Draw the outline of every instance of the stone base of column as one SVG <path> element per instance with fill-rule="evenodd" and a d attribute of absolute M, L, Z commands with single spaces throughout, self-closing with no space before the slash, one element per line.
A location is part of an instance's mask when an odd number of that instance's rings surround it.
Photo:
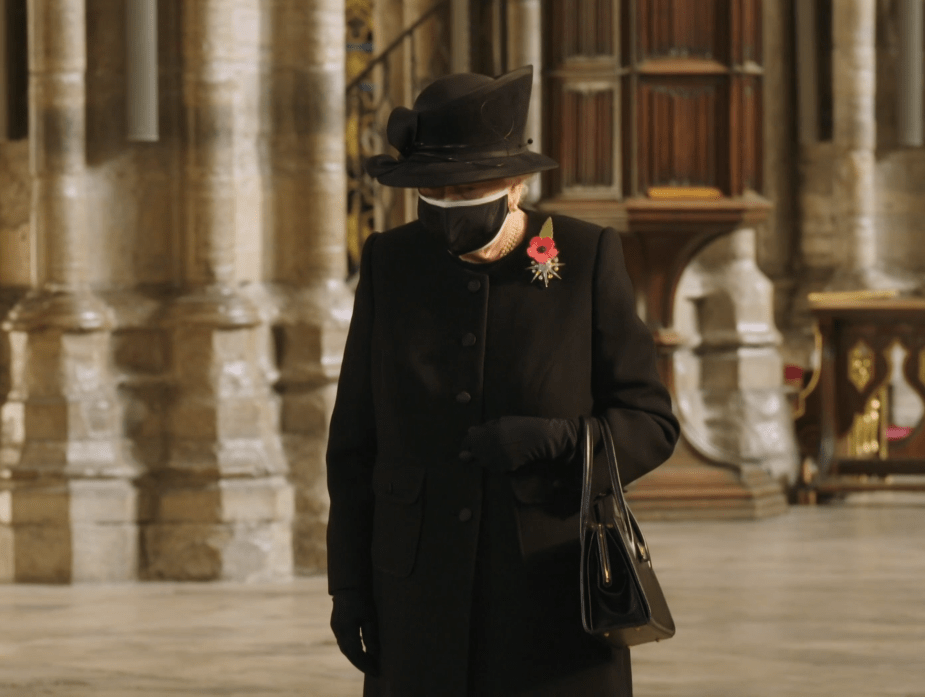
<path fill-rule="evenodd" d="M 148 579 L 249 581 L 288 578 L 292 573 L 292 546 L 293 490 L 286 478 L 286 463 L 279 436 L 278 400 L 269 388 L 263 365 L 259 318 L 252 302 L 228 289 L 199 289 L 180 297 L 166 308 L 164 323 L 170 335 L 170 397 L 167 419 L 167 462 L 141 479 L 142 575 Z"/>
<path fill-rule="evenodd" d="M 85 289 L 29 292 L 11 309 L 4 326 L 10 362 L 9 391 L 3 395 L 0 458 L 0 580 L 39 583 L 114 582 L 136 579 L 138 560 L 137 500 L 133 480 L 139 470 L 127 451 L 122 433 L 122 414 L 111 369 L 110 308 Z"/>
<path fill-rule="evenodd" d="M 295 517 L 293 525 L 293 548 L 295 572 L 300 575 L 312 575 L 324 570 L 327 566 L 326 547 L 326 534 L 329 509 L 329 498 L 326 486 L 325 455 L 327 428 L 326 422 L 315 437 L 287 433 L 284 437 L 284 446 L 289 460 L 292 464 L 291 477 L 295 492 Z M 308 403 L 305 407 L 309 415 L 323 417 L 330 412 L 324 395 L 309 395 L 302 400 L 291 396 L 286 402 L 286 409 L 293 409 L 301 411 L 300 407 Z"/>
<path fill-rule="evenodd" d="M 354 298 L 342 281 L 328 280 L 296 289 L 281 287 L 277 289 L 280 312 L 275 328 L 280 371 L 281 427 L 287 460 L 290 466 L 290 478 L 295 490 L 294 552 L 296 573 L 313 575 L 326 568 L 326 532 L 329 507 L 325 459 L 329 424 L 337 390 L 337 382 Z"/>
<path fill-rule="evenodd" d="M 48 583 L 115 582 L 134 580 L 137 576 L 138 556 L 138 531 L 136 523 L 136 490 L 130 483 L 122 480 L 91 480 L 6 482 L 0 490 L 0 582 Z"/>
<path fill-rule="evenodd" d="M 290 475 L 295 491 L 294 552 L 296 573 L 309 576 L 323 570 L 327 567 L 326 546 L 326 535 L 329 506 L 325 458 L 328 426 L 336 392 L 336 384 L 330 383 L 303 392 L 286 394 L 283 403 L 283 425 L 289 431 L 284 434 L 283 441 L 287 458 L 291 465 Z"/>
<path fill-rule="evenodd" d="M 256 581 L 286 579 L 292 576 L 292 541 L 291 522 L 293 514 L 292 488 L 282 476 L 262 479 L 228 479 L 206 484 L 150 484 L 144 488 L 142 498 L 142 578 L 193 581 L 217 580 Z"/>
<path fill-rule="evenodd" d="M 627 490 L 627 500 L 635 516 L 640 520 L 697 520 L 756 519 L 779 515 L 787 512 L 787 503 L 782 484 L 776 481 L 763 469 L 756 465 L 730 466 L 717 464 L 700 455 L 682 434 L 672 457 L 660 467 L 630 485 Z"/>

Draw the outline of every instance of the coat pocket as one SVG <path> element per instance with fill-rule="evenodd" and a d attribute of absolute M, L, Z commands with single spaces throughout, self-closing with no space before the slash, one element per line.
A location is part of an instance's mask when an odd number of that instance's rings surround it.
<path fill-rule="evenodd" d="M 372 546 L 372 562 L 377 569 L 394 576 L 405 577 L 411 574 L 415 562 L 423 514 L 423 489 L 425 470 L 420 467 L 379 465 L 373 471 L 372 482 L 375 499 Z"/>

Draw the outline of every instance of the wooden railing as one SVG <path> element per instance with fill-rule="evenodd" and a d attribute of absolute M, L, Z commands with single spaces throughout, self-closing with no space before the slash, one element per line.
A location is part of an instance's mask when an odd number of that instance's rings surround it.
<path fill-rule="evenodd" d="M 383 230 L 405 222 L 409 203 L 405 190 L 381 186 L 365 173 L 363 166 L 364 159 L 376 154 L 394 152 L 386 138 L 386 126 L 392 109 L 400 105 L 409 107 L 426 84 L 449 71 L 450 57 L 448 37 L 448 25 L 451 0 L 438 0 L 434 5 L 400 34 L 358 74 L 346 86 L 346 120 L 348 195 L 348 252 L 351 272 L 356 269 L 363 243 L 372 230 Z"/>

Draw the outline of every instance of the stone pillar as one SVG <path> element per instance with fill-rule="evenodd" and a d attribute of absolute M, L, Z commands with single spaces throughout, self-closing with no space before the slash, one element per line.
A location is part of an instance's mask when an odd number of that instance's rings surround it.
<path fill-rule="evenodd" d="M 110 361 L 111 310 L 88 289 L 86 251 L 88 236 L 84 210 L 86 29 L 84 0 L 30 0 L 28 7 L 30 98 L 31 229 L 37 250 L 35 288 L 16 305 L 4 323 L 10 339 L 12 373 L 9 401 L 21 409 L 18 456 L 2 464 L 0 491 L 0 578 L 9 581 L 38 582 L 117 581 L 135 578 L 137 566 L 136 496 L 131 480 L 137 473 L 123 446 L 120 411 Z"/>
<path fill-rule="evenodd" d="M 804 52 L 800 50 L 801 31 L 793 32 L 794 25 L 799 26 L 797 11 L 806 6 L 812 7 L 815 3 L 796 3 L 788 0 L 783 2 L 766 2 L 761 4 L 761 19 L 763 48 L 762 109 L 763 144 L 762 155 L 763 179 L 762 194 L 775 203 L 766 221 L 756 226 L 756 260 L 759 268 L 772 281 L 774 288 L 773 308 L 776 325 L 789 340 L 794 330 L 791 324 L 791 301 L 796 285 L 795 268 L 798 255 L 798 183 L 793 175 L 797 165 L 798 151 L 798 130 L 803 127 L 805 117 L 816 122 L 815 108 L 807 110 L 813 112 L 808 116 L 803 113 L 803 82 L 798 82 L 799 98 L 793 89 L 792 76 L 800 68 L 800 81 L 804 76 L 803 67 Z M 793 357 L 789 355 L 792 342 L 787 340 L 779 349 L 787 357 L 785 362 L 793 362 Z M 799 122 L 791 117 L 799 107 L 800 113 Z M 814 71 L 814 61 L 809 61 Z"/>
<path fill-rule="evenodd" d="M 884 269 L 880 256 L 875 218 L 875 161 L 874 150 L 876 142 L 875 95 L 875 60 L 876 0 L 840 0 L 833 3 L 833 85 L 834 141 L 837 152 L 835 172 L 835 224 L 837 234 L 843 242 L 843 258 L 827 290 L 892 289 L 912 289 L 917 285 L 913 279 L 905 277 L 900 271 Z"/>
<path fill-rule="evenodd" d="M 808 307 L 807 294 L 824 290 L 838 264 L 834 254 L 837 247 L 832 173 L 835 168 L 837 150 L 833 141 L 819 141 L 819 84 L 817 3 L 795 1 L 796 54 L 798 118 L 798 158 L 799 182 L 795 190 L 799 210 L 794 269 L 797 276 L 791 302 L 786 304 L 789 317 L 781 326 L 787 331 L 787 349 L 789 362 L 811 369 L 814 349 L 813 320 Z"/>
<path fill-rule="evenodd" d="M 32 286 L 32 248 L 29 223 L 30 205 L 29 143 L 25 140 L 4 142 L 0 137 L 0 318 L 5 318 Z M 23 410 L 22 395 L 13 389 L 13 360 L 14 350 L 13 334 L 4 323 L 0 328 L 0 475 L 17 462 L 21 451 L 23 434 Z M 3 513 L 4 502 L 10 502 L 10 494 L 0 478 L 0 582 L 15 580 L 14 547 L 13 530 L 8 516 Z M 17 333 L 20 343 L 22 333 Z"/>
<path fill-rule="evenodd" d="M 817 2 L 795 2 L 798 107 L 799 125 L 799 145 L 808 145 L 818 141 L 819 121 L 818 106 L 819 98 L 817 48 Z"/>
<path fill-rule="evenodd" d="M 533 142 L 530 149 L 540 153 L 542 149 L 542 21 L 540 0 L 508 0 L 507 4 L 508 50 L 507 63 L 509 71 L 532 63 L 534 69 L 533 82 L 526 132 L 527 138 L 532 138 Z M 527 192 L 523 199 L 524 203 L 529 205 L 539 201 L 541 190 L 539 173 L 529 178 Z"/>
<path fill-rule="evenodd" d="M 897 88 L 898 141 L 900 145 L 912 147 L 921 147 L 923 143 L 923 45 L 923 0 L 899 0 L 900 49 L 899 54 L 899 78 Z"/>
<path fill-rule="evenodd" d="M 324 0 L 307 5 L 295 0 L 275 0 L 272 6 L 271 109 L 273 126 L 270 146 L 273 236 L 273 283 L 278 299 L 279 313 L 274 330 L 279 367 L 282 408 L 281 429 L 296 495 L 294 534 L 295 565 L 299 572 L 316 571 L 325 567 L 325 536 L 328 508 L 325 461 L 328 428 L 353 301 L 346 285 L 346 202 L 344 73 L 345 49 L 343 38 L 344 0 Z M 311 95 L 311 105 L 308 109 L 305 95 Z"/>
<path fill-rule="evenodd" d="M 158 101 L 157 0 L 128 0 L 126 7 L 126 54 L 126 106 L 127 138 L 136 141 L 158 141 Z"/>
<path fill-rule="evenodd" d="M 185 211 L 182 292 L 166 310 L 163 322 L 169 332 L 173 397 L 167 418 L 168 456 L 164 467 L 151 472 L 145 484 L 143 549 L 146 577 L 182 580 L 251 580 L 290 577 L 292 570 L 292 488 L 286 478 L 286 465 L 279 437 L 275 403 L 260 364 L 259 319 L 255 305 L 241 293 L 236 272 L 236 238 L 239 221 L 235 174 L 236 149 L 254 148 L 236 128 L 238 114 L 247 108 L 239 67 L 251 60 L 259 28 L 257 0 L 200 0 L 182 3 L 183 104 L 186 114 Z"/>
<path fill-rule="evenodd" d="M 470 21 L 469 0 L 451 0 L 451 72 L 470 72 L 471 66 L 470 55 L 471 51 L 470 46 L 471 37 L 470 30 Z"/>

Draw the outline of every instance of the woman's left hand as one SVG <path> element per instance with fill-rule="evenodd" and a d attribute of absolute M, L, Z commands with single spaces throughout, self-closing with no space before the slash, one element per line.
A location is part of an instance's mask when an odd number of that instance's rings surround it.
<path fill-rule="evenodd" d="M 513 471 L 526 464 L 538 460 L 570 459 L 574 454 L 578 438 L 577 420 L 559 419 L 519 416 L 506 416 L 470 428 L 467 436 L 463 439 L 461 459 L 474 459 L 480 464 L 494 471 L 503 472 Z"/>

